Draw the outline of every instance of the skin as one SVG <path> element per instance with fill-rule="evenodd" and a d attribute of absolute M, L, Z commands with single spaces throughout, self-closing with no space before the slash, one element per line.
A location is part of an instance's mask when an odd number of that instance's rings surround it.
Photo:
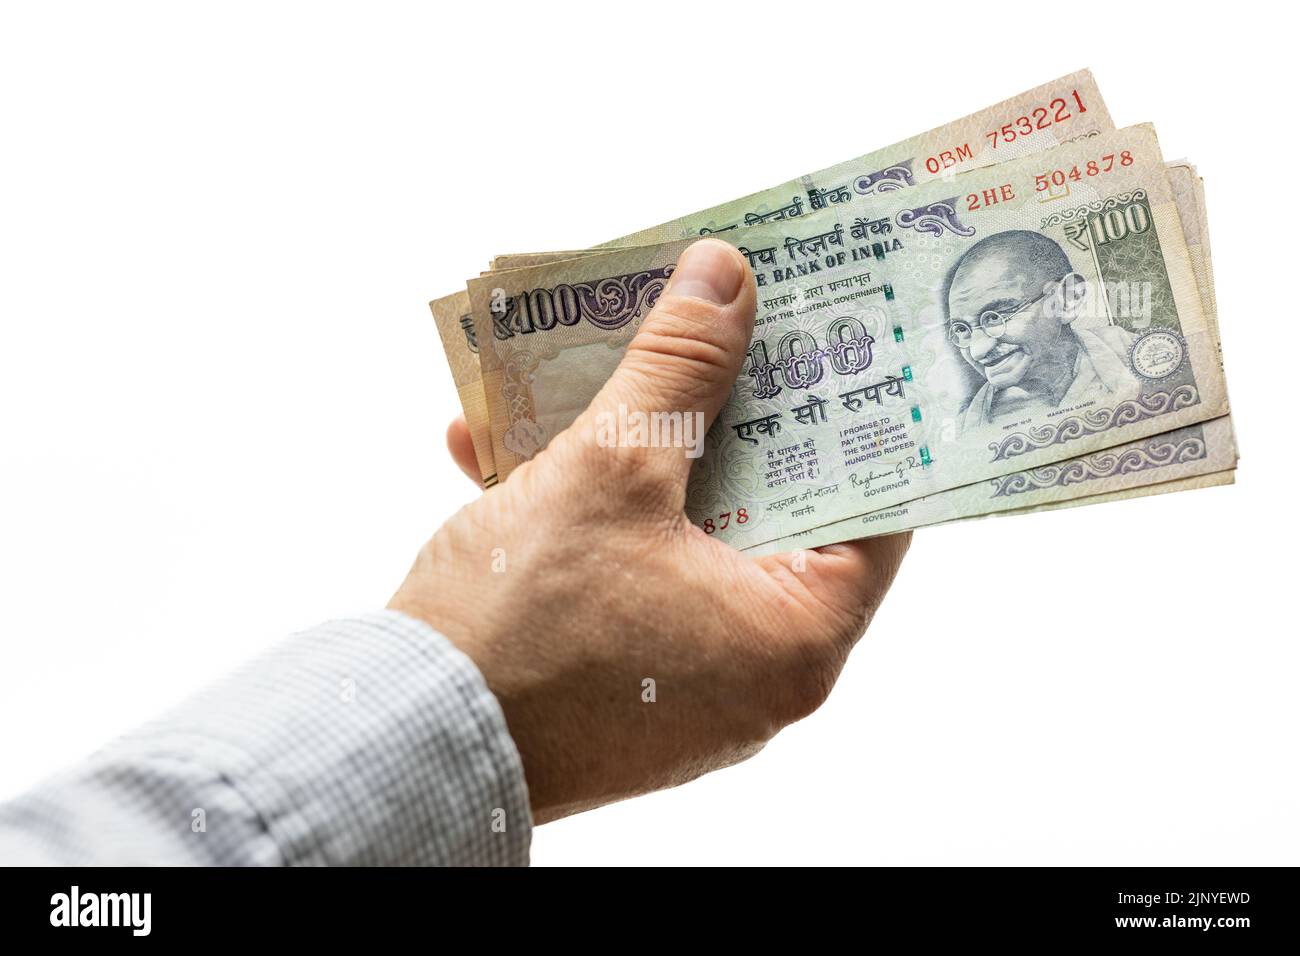
<path fill-rule="evenodd" d="M 1075 315 L 1071 308 L 1052 308 L 1052 294 L 1012 319 L 998 338 L 991 337 L 979 326 L 978 317 L 986 311 L 1007 312 L 1045 292 L 1060 276 L 1027 261 L 1012 250 L 997 250 L 980 255 L 976 250 L 959 264 L 949 291 L 949 316 L 966 320 L 973 330 L 970 346 L 959 350 L 966 361 L 980 372 L 996 390 L 1013 390 L 1021 397 L 1057 404 L 1072 380 L 1078 346 L 1076 338 L 1065 328 Z M 1084 296 L 1081 283 L 1066 288 L 1066 304 Z"/>
<path fill-rule="evenodd" d="M 616 372 L 583 415 L 534 459 L 451 518 L 424 547 L 389 606 L 431 624 L 473 660 L 499 701 L 524 764 L 534 819 L 540 823 L 630 796 L 676 785 L 753 755 L 779 730 L 820 706 L 887 591 L 911 540 L 908 533 L 753 560 L 692 526 L 683 510 L 690 462 L 681 449 L 600 447 L 596 440 L 596 415 L 624 404 L 632 410 L 703 412 L 708 423 L 718 414 L 743 363 L 755 316 L 755 283 L 746 259 L 726 243 L 702 239 L 681 256 L 670 286 L 644 321 Z M 478 480 L 473 447 L 462 419 L 448 429 L 448 448 L 461 469 Z M 656 680 L 656 702 L 642 701 L 644 678 Z M 493 551 L 506 562 L 504 571 L 492 571 Z"/>

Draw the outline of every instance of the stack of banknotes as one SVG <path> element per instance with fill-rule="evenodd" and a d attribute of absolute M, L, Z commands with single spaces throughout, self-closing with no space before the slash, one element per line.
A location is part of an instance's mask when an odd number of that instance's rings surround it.
<path fill-rule="evenodd" d="M 1165 161 L 1153 125 L 1116 128 L 1091 74 L 1073 73 L 901 143 L 585 250 L 499 256 L 463 290 L 430 303 L 488 488 L 500 482 L 571 423 L 597 393 L 673 273 L 678 255 L 703 235 L 734 244 L 749 261 L 757 279 L 758 307 L 751 348 L 727 404 L 706 434 L 693 435 L 691 415 L 661 413 L 609 423 L 608 441 L 679 444 L 693 457 L 686 510 L 693 523 L 738 548 L 763 553 L 804 548 L 957 520 L 1097 503 L 1232 483 L 1237 456 L 1222 362 L 1203 183 L 1190 161 Z"/>

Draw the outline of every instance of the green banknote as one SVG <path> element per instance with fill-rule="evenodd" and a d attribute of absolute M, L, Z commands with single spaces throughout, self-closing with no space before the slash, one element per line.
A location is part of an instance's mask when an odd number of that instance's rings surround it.
<path fill-rule="evenodd" d="M 919 527 L 996 515 L 1015 515 L 1230 484 L 1238 453 L 1229 415 L 1221 419 L 1154 436 L 1124 446 L 964 488 L 956 488 L 881 511 L 866 514 L 751 548 L 753 553 L 775 553 Z M 1214 327 L 1214 338 L 1218 342 L 1215 293 L 1209 255 L 1209 230 L 1205 207 L 1203 183 L 1190 162 L 1167 163 L 1167 170 L 1203 308 Z M 546 264 L 576 257 L 584 253 L 572 251 L 498 257 L 492 265 L 517 268 Z"/>
<path fill-rule="evenodd" d="M 744 548 L 953 488 L 1049 464 L 1223 415 L 1227 409 L 1216 346 L 1199 300 L 1171 189 L 1150 126 L 1087 138 L 1042 154 L 896 192 L 870 207 L 832 203 L 812 215 L 717 233 L 746 252 L 759 278 L 759 313 L 748 363 L 693 472 L 687 509 L 697 523 Z M 642 316 L 666 283 L 685 241 L 613 252 L 474 280 L 469 286 L 498 469 L 503 477 L 572 420 L 608 376 Z"/>
<path fill-rule="evenodd" d="M 1008 511 L 955 519 L 957 521 L 978 520 L 982 518 L 995 516 L 1006 517 L 1099 504 L 1113 503 L 1164 494 L 1205 489 L 1235 484 L 1235 470 L 1227 470 L 1183 479 L 1178 479 L 1146 486 L 1089 495 L 1060 502 L 1025 507 Z"/>
<path fill-rule="evenodd" d="M 748 549 L 751 553 L 762 554 L 816 547 L 838 541 L 993 515 L 1013 516 L 1087 504 L 1107 503 L 1139 497 L 1231 484 L 1238 454 L 1229 415 L 1200 425 L 1163 433 L 1126 445 L 972 486 L 952 489 L 892 508 L 866 514 Z M 1166 166 L 1203 308 L 1211 322 L 1218 345 L 1217 303 L 1209 254 L 1209 232 L 1202 181 L 1190 163 L 1177 161 Z M 575 252 L 497 257 L 515 267 L 538 265 L 575 257 Z"/>
<path fill-rule="evenodd" d="M 1041 85 L 978 112 L 893 145 L 730 202 L 694 213 L 610 242 L 605 246 L 629 246 L 737 229 L 749 224 L 793 220 L 825 208 L 857 206 L 865 213 L 875 201 L 912 186 L 1053 147 L 1064 141 L 1115 129 L 1090 71 L 1082 70 Z M 476 391 L 477 347 L 467 324 L 460 336 L 454 334 L 455 322 L 440 322 L 438 328 L 461 398 Z M 495 468 L 489 432 L 479 416 L 467 405 L 465 411 L 485 481 L 494 480 Z M 575 251 L 560 253 L 534 253 L 500 257 L 492 263 L 492 269 L 525 267 L 587 254 Z M 464 301 L 449 295 L 430 304 L 436 314 L 461 308 Z"/>
<path fill-rule="evenodd" d="M 1212 475 L 1231 475 L 1238 459 L 1229 415 L 1223 416 L 1085 455 L 942 492 L 788 536 L 748 549 L 761 554 L 813 548 L 843 541 L 998 514 L 1017 515 L 1061 507 L 1205 487 L 1190 481 Z"/>
<path fill-rule="evenodd" d="M 803 548 L 812 548 L 845 540 L 994 515 L 1017 515 L 1082 504 L 1100 503 L 1231 483 L 1237 460 L 1237 448 L 1230 414 L 1225 416 L 1087 455 L 943 492 L 803 532 L 750 549 L 757 554 L 776 553 Z M 1202 181 L 1190 164 L 1183 162 L 1166 165 L 1201 303 L 1212 329 L 1212 336 L 1221 355 L 1216 315 L 1217 303 L 1209 254 L 1209 233 Z"/>

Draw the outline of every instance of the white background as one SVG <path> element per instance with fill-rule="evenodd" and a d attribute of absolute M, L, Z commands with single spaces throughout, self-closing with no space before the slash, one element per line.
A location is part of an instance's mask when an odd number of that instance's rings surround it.
<path fill-rule="evenodd" d="M 1282 31 L 1258 30 L 1276 6 L 1200 15 L 1133 4 L 939 6 L 703 4 L 560 8 L 551 4 L 301 5 L 35 5 L 0 21 L 0 478 L 1 796 L 12 794 L 159 710 L 288 631 L 386 603 L 423 539 L 475 492 L 445 457 L 441 434 L 458 405 L 425 302 L 456 288 L 495 253 L 585 246 L 876 149 L 1078 68 L 1091 66 L 1118 125 L 1155 120 L 1168 158 L 1191 157 L 1206 178 L 1225 349 L 1243 460 L 1236 487 L 921 532 L 883 609 L 824 710 L 784 733 L 752 762 L 689 785 L 538 829 L 535 863 L 908 863 L 1250 864 L 1299 862 L 1295 608 L 1296 205 L 1294 53 Z"/>

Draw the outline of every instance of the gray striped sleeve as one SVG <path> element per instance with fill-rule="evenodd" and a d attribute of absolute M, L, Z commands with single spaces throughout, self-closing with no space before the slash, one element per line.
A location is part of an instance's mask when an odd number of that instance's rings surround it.
<path fill-rule="evenodd" d="M 405 864 L 526 865 L 532 827 L 522 766 L 499 706 L 472 662 L 432 628 L 395 612 L 378 612 L 300 632 L 160 719 L 117 741 L 73 769 L 0 808 L 0 862 L 37 864 L 400 865 Z"/>

